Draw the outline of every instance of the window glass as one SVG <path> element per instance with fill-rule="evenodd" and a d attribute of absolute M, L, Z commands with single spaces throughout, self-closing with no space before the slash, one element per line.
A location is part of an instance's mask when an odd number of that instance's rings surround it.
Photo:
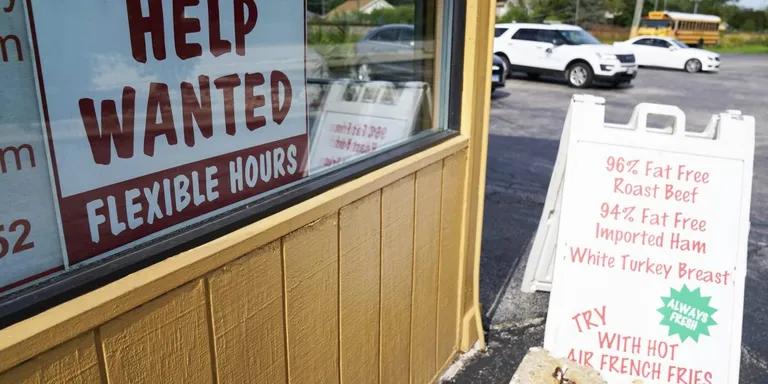
<path fill-rule="evenodd" d="M 399 29 L 389 27 L 385 27 L 373 35 L 369 40 L 375 41 L 390 42 L 394 42 L 398 40 L 398 35 Z"/>
<path fill-rule="evenodd" d="M 555 30 L 539 30 L 537 34 L 537 41 L 549 43 L 554 44 L 555 42 L 564 41 Z"/>
<path fill-rule="evenodd" d="M 579 29 L 580 30 L 559 30 L 560 34 L 567 44 L 573 45 L 592 44 L 600 44 L 602 43 L 589 33 L 583 30 Z"/>
<path fill-rule="evenodd" d="M 4 51 L 0 81 L 0 198 L 6 203 L 0 205 L 0 318 L 6 298 L 33 290 L 43 292 L 49 279 L 68 282 L 57 287 L 77 286 L 151 257 L 160 258 L 192 246 L 188 241 L 213 238 L 377 167 L 418 150 L 441 137 L 457 120 L 449 120 L 449 102 L 454 96 L 450 83 L 454 59 L 452 48 L 463 44 L 462 31 L 452 22 L 453 0 L 404 0 L 378 9 L 363 1 L 252 0 L 196 2 L 180 0 L 127 0 L 123 2 L 30 0 L 13 2 L 0 13 L 0 30 Z"/>
<path fill-rule="evenodd" d="M 537 41 L 537 30 L 533 29 L 520 29 L 513 35 L 512 39 L 521 40 L 533 41 Z"/>
<path fill-rule="evenodd" d="M 400 28 L 399 33 L 399 41 L 405 43 L 410 43 L 414 42 L 414 32 L 412 28 Z"/>
<path fill-rule="evenodd" d="M 671 44 L 665 40 L 659 39 L 653 39 L 653 41 L 652 41 L 654 46 L 663 48 L 667 48 L 671 46 Z"/>
<path fill-rule="evenodd" d="M 635 43 L 632 44 L 639 45 L 653 45 L 651 39 L 645 38 L 633 42 Z"/>
<path fill-rule="evenodd" d="M 508 29 L 509 28 L 501 28 L 497 27 L 496 29 L 495 27 L 495 37 L 499 37 L 505 33 Z"/>
<path fill-rule="evenodd" d="M 669 28 L 671 25 L 671 21 L 667 20 L 658 20 L 646 19 L 642 19 L 641 22 L 641 27 L 650 28 Z"/>

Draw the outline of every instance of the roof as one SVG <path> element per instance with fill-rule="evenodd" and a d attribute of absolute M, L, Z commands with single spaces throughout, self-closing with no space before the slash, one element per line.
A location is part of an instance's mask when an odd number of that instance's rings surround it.
<path fill-rule="evenodd" d="M 331 15 L 337 15 L 348 12 L 360 11 L 364 11 L 369 5 L 373 5 L 374 3 L 383 2 L 382 6 L 389 8 L 393 7 L 389 3 L 384 0 L 347 0 L 338 6 L 327 12 L 326 16 Z"/>
<path fill-rule="evenodd" d="M 582 28 L 573 25 L 565 24 L 548 24 L 526 23 L 498 23 L 495 27 L 508 28 L 531 28 L 551 30 L 581 30 Z"/>
<path fill-rule="evenodd" d="M 664 13 L 670 18 L 677 20 L 688 21 L 694 21 L 717 22 L 721 22 L 721 18 L 717 16 L 713 15 L 698 14 L 686 13 L 679 12 L 665 11 Z"/>

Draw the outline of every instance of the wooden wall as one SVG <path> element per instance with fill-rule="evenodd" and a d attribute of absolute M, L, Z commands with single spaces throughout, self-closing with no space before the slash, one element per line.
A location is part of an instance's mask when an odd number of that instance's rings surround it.
<path fill-rule="evenodd" d="M 361 198 L 303 224 L 303 226 L 265 244 L 256 244 L 237 258 L 103 323 L 0 374 L 0 383 L 320 383 L 433 383 L 444 367 L 452 361 L 458 349 L 463 290 L 465 264 L 461 247 L 465 217 L 466 150 L 460 150 Z"/>

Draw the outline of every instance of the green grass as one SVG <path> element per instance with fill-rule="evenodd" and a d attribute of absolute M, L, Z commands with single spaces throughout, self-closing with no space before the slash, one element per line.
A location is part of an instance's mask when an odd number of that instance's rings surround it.
<path fill-rule="evenodd" d="M 726 33 L 721 35 L 721 42 L 716 46 L 707 48 L 720 53 L 764 54 L 768 54 L 768 34 L 754 33 Z"/>
<path fill-rule="evenodd" d="M 734 46 L 725 46 L 727 47 L 719 46 L 707 47 L 707 49 L 720 53 L 727 53 L 750 54 L 768 54 L 768 45 L 754 44 L 746 44 L 748 45 Z"/>

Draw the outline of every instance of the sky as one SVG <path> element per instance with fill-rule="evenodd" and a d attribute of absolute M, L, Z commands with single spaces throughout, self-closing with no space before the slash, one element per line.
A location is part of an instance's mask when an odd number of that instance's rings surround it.
<path fill-rule="evenodd" d="M 767 7 L 768 7 L 768 0 L 741 0 L 737 2 L 738 5 L 745 8 L 763 9 Z"/>

